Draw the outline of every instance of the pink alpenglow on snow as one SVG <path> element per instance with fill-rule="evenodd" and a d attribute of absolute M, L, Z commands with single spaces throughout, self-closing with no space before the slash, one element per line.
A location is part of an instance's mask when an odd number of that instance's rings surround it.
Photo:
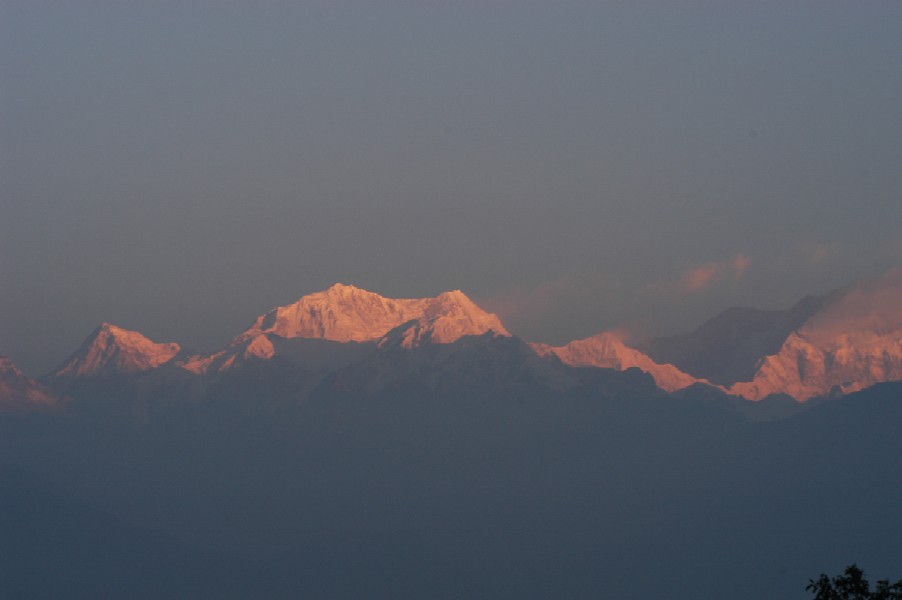
<path fill-rule="evenodd" d="M 54 377 L 72 377 L 97 376 L 112 373 L 135 373 L 152 369 L 170 361 L 182 350 L 178 343 L 155 343 L 140 333 L 124 329 L 104 322 L 83 344 L 77 352 L 68 358 L 60 368 L 54 373 Z"/>
<path fill-rule="evenodd" d="M 530 345 L 541 356 L 553 355 L 568 365 L 582 367 L 586 366 L 624 370 L 635 367 L 652 376 L 657 386 L 668 391 L 675 391 L 700 382 L 708 383 L 683 372 L 671 364 L 659 364 L 643 353 L 628 347 L 616 336 L 609 332 L 603 332 L 589 338 L 573 341 L 561 347 L 553 347 L 546 344 L 534 343 Z"/>
<path fill-rule="evenodd" d="M 418 321 L 428 325 L 430 340 L 435 343 L 450 343 L 466 335 L 479 335 L 489 331 L 506 336 L 510 335 L 495 315 L 484 311 L 458 290 L 443 293 L 433 298 L 411 299 L 391 299 L 350 285 L 336 284 L 325 291 L 307 295 L 290 305 L 273 309 L 258 318 L 249 329 L 236 338 L 236 343 L 254 337 L 262 333 L 271 333 L 286 338 L 315 338 L 346 342 L 377 341 L 393 329 L 411 321 Z"/>
<path fill-rule="evenodd" d="M 8 405 L 51 405 L 60 401 L 53 385 L 81 379 L 127 376 L 153 371 L 167 377 L 176 369 L 176 376 L 216 374 L 274 359 L 319 373 L 360 359 L 369 351 L 452 344 L 468 336 L 511 337 L 497 316 L 482 309 L 458 289 L 427 298 L 393 299 L 349 285 L 336 284 L 324 291 L 303 296 L 297 302 L 265 312 L 225 348 L 208 355 L 189 355 L 178 343 L 157 343 L 139 333 L 104 323 L 49 377 L 48 387 L 23 375 L 8 359 L 0 359 L 0 397 Z M 720 390 L 755 401 L 773 394 L 786 394 L 800 401 L 837 392 L 850 393 L 884 381 L 902 380 L 902 269 L 896 269 L 873 281 L 856 284 L 818 300 L 817 305 L 779 333 L 762 354 L 756 355 L 739 377 L 718 381 Z M 657 362 L 642 351 L 627 346 L 616 333 L 608 331 L 558 347 L 537 343 L 529 345 L 538 356 L 553 357 L 570 366 L 625 370 L 633 367 L 649 374 L 660 388 L 673 392 L 699 383 L 713 385 L 704 374 L 677 360 Z M 703 286 L 725 276 L 742 277 L 749 261 L 739 254 L 730 262 L 716 263 L 693 274 L 691 283 Z"/>
<path fill-rule="evenodd" d="M 54 391 L 35 380 L 28 377 L 6 356 L 0 355 L 0 411 L 38 410 L 55 408 L 61 404 L 61 399 Z"/>
<path fill-rule="evenodd" d="M 401 346 L 411 349 L 424 343 L 450 344 L 465 336 L 491 333 L 495 335 L 510 336 L 496 315 L 484 311 L 459 290 L 445 292 L 433 298 L 411 299 L 391 299 L 350 285 L 336 284 L 327 290 L 307 295 L 292 304 L 272 309 L 257 318 L 249 329 L 236 337 L 226 349 L 210 355 L 193 355 L 176 362 L 179 367 L 196 374 L 226 371 L 249 360 L 268 360 L 280 352 L 273 343 L 281 339 L 319 339 L 345 343 L 375 342 L 382 346 L 399 337 Z"/>
<path fill-rule="evenodd" d="M 902 269 L 894 269 L 877 280 L 851 286 L 789 336 L 777 354 L 765 357 L 751 381 L 735 383 L 727 391 L 754 401 L 776 393 L 787 394 L 800 401 L 827 394 L 836 388 L 846 394 L 885 381 L 902 380 Z"/>

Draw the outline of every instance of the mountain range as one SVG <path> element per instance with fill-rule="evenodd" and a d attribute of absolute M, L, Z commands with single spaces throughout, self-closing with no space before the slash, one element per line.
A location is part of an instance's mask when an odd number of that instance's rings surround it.
<path fill-rule="evenodd" d="M 682 336 L 631 341 L 607 331 L 560 346 L 525 342 L 458 290 L 423 299 L 394 300 L 342 284 L 263 313 L 223 348 L 207 354 L 104 323 L 50 374 L 35 380 L 0 358 L 0 596 L 20 598 L 481 598 L 679 598 L 756 600 L 801 598 L 807 578 L 858 560 L 880 577 L 894 577 L 902 558 L 902 435 L 902 377 L 898 373 L 901 275 L 898 271 L 778 310 L 730 309 Z"/>
<path fill-rule="evenodd" d="M 496 316 L 483 310 L 459 290 L 419 299 L 393 299 L 341 283 L 260 315 L 224 348 L 211 354 L 195 353 L 175 342 L 157 343 L 140 333 L 103 322 L 55 371 L 37 380 L 25 376 L 7 357 L 0 358 L 0 408 L 16 411 L 65 407 L 70 399 L 84 401 L 101 394 L 173 400 L 212 399 L 237 390 L 281 402 L 301 401 L 316 395 L 320 387 L 353 389 L 371 394 L 387 388 L 414 384 L 432 388 L 457 382 L 488 393 L 531 385 L 558 391 L 586 384 L 585 369 L 644 372 L 665 393 L 691 388 L 756 401 L 772 396 L 788 396 L 799 402 L 861 390 L 879 382 L 902 380 L 902 269 L 895 269 L 876 279 L 852 285 L 821 297 L 806 297 L 788 310 L 728 309 L 686 334 L 631 342 L 607 331 L 557 347 L 541 343 L 526 343 L 510 333 Z"/>

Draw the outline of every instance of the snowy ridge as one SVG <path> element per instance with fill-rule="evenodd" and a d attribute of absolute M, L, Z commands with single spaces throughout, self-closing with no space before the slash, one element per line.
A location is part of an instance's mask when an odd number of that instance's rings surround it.
<path fill-rule="evenodd" d="M 91 386 L 141 381 L 140 390 L 163 390 L 165 397 L 205 389 L 212 380 L 239 376 L 263 381 L 274 373 L 289 373 L 310 390 L 328 374 L 343 368 L 346 380 L 368 389 L 362 374 L 399 386 L 404 377 L 424 384 L 479 375 L 485 381 L 511 381 L 524 374 L 550 389 L 565 389 L 574 384 L 563 365 L 619 370 L 637 369 L 650 375 L 658 387 L 671 393 L 700 383 L 752 401 L 780 393 L 801 401 L 837 393 L 851 393 L 885 381 L 902 380 L 902 269 L 892 270 L 879 279 L 854 285 L 821 298 L 806 299 L 788 311 L 728 310 L 690 335 L 664 340 L 685 357 L 691 347 L 728 358 L 720 367 L 723 377 L 743 370 L 745 379 L 712 380 L 658 360 L 628 345 L 614 333 L 604 332 L 557 347 L 540 343 L 526 344 L 510 334 L 496 315 L 486 312 L 458 289 L 427 298 L 393 299 L 349 285 L 336 284 L 326 290 L 304 296 L 294 303 L 267 311 L 226 347 L 211 354 L 190 354 L 175 342 L 157 343 L 138 333 L 103 322 L 67 360 L 42 383 L 27 378 L 7 358 L 0 359 L 0 404 L 54 404 L 60 397 L 54 390 L 91 392 Z M 516 377 L 496 380 L 490 375 L 491 365 Z M 761 356 L 753 370 L 749 358 L 766 347 L 771 354 Z M 352 377 L 349 370 L 363 360 L 368 362 Z M 513 363 L 501 355 L 509 352 L 519 356 Z M 481 363 L 470 362 L 481 353 Z M 717 350 L 706 348 L 705 339 Z"/>
<path fill-rule="evenodd" d="M 53 374 L 54 378 L 94 377 L 104 375 L 136 373 L 153 369 L 171 360 L 182 350 L 178 343 L 155 343 L 140 333 L 124 329 L 104 322 L 88 337 L 79 350 L 71 356 Z"/>
<path fill-rule="evenodd" d="M 618 337 L 609 332 L 603 332 L 589 338 L 573 341 L 561 347 L 553 347 L 546 344 L 534 343 L 530 346 L 541 356 L 553 355 L 567 365 L 581 367 L 595 367 L 615 369 L 621 371 L 630 368 L 637 368 L 653 377 L 657 386 L 667 391 L 674 391 L 685 388 L 696 383 L 708 383 L 707 381 L 693 377 L 668 364 L 658 364 L 646 355 L 632 348 L 627 347 Z"/>
<path fill-rule="evenodd" d="M 435 343 L 450 343 L 465 335 L 479 335 L 490 330 L 500 335 L 510 335 L 495 315 L 485 312 L 459 290 L 443 293 L 433 298 L 411 299 L 391 299 L 350 285 L 336 284 L 325 291 L 307 295 L 290 305 L 273 309 L 257 318 L 252 326 L 234 341 L 240 342 L 263 333 L 270 333 L 286 338 L 317 338 L 343 342 L 352 341 L 377 341 L 394 329 L 411 321 L 419 321 L 428 325 L 431 333 L 430 340 Z"/>
<path fill-rule="evenodd" d="M 764 358 L 751 381 L 735 383 L 726 390 L 751 400 L 757 400 L 776 393 L 787 394 L 800 401 L 828 394 L 835 390 L 848 394 L 885 381 L 902 380 L 902 269 L 895 269 L 877 280 L 856 285 L 845 290 L 786 339 L 777 353 Z"/>

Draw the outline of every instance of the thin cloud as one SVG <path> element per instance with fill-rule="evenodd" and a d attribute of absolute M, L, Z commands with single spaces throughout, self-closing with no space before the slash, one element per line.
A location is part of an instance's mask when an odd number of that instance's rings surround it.
<path fill-rule="evenodd" d="M 737 254 L 732 261 L 733 277 L 734 281 L 739 281 L 743 279 L 747 270 L 752 262 L 749 257 L 743 254 Z"/>
<path fill-rule="evenodd" d="M 691 294 L 699 293 L 712 288 L 724 280 L 730 279 L 735 283 L 742 280 L 751 264 L 751 260 L 746 254 L 738 254 L 728 260 L 710 262 L 690 268 L 680 277 L 674 287 L 680 292 Z"/>
<path fill-rule="evenodd" d="M 827 244 L 819 243 L 813 244 L 805 244 L 800 249 L 800 253 L 804 261 L 810 265 L 819 265 L 825 262 L 834 253 Z"/>
<path fill-rule="evenodd" d="M 573 276 L 566 276 L 554 280 L 543 282 L 532 288 L 515 287 L 493 295 L 480 298 L 479 302 L 485 309 L 497 314 L 501 320 L 540 319 L 552 312 L 558 304 L 561 298 L 573 293 L 579 286 L 579 280 Z"/>
<path fill-rule="evenodd" d="M 684 274 L 680 279 L 680 288 L 685 291 L 691 293 L 695 293 L 708 288 L 718 279 L 722 272 L 724 264 L 711 262 L 691 269 Z"/>
<path fill-rule="evenodd" d="M 561 325 L 573 327 L 577 322 L 581 325 L 599 320 L 599 315 L 610 316 L 609 304 L 616 295 L 613 290 L 618 286 L 599 273 L 582 271 L 566 274 L 556 278 L 547 280 L 530 287 L 516 286 L 501 290 L 493 294 L 479 297 L 477 303 L 486 310 L 496 314 L 509 330 L 519 335 L 527 335 L 534 339 L 544 339 L 560 335 Z M 589 330 L 581 332 L 586 336 L 595 332 Z"/>

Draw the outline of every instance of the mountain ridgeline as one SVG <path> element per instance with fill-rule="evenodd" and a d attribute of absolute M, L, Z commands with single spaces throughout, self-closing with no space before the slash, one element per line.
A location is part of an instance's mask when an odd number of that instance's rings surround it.
<path fill-rule="evenodd" d="M 790 334 L 800 327 L 826 303 L 827 297 L 806 297 L 788 310 L 763 310 L 747 307 L 731 307 L 704 323 L 692 332 L 674 336 L 651 339 L 637 343 L 635 347 L 657 363 L 671 364 L 684 372 L 709 381 L 715 384 L 728 386 L 738 381 L 749 381 L 754 377 L 760 362 L 765 356 L 777 354 Z"/>
<path fill-rule="evenodd" d="M 559 391 L 587 383 L 582 369 L 638 370 L 648 375 L 665 392 L 705 388 L 705 394 L 756 401 L 772 396 L 787 396 L 799 401 L 856 391 L 883 381 L 902 380 L 902 270 L 896 269 L 878 279 L 854 285 L 823 297 L 807 297 L 786 311 L 731 307 L 688 334 L 629 343 L 608 331 L 558 347 L 540 343 L 527 344 L 512 336 L 496 315 L 484 311 L 460 291 L 445 292 L 433 298 L 392 299 L 348 285 L 338 284 L 262 314 L 226 347 L 211 354 L 196 354 L 173 342 L 157 343 L 140 334 L 104 322 L 53 372 L 37 381 L 27 377 L 5 358 L 0 373 L 0 408 L 18 411 L 63 408 L 73 399 L 85 400 L 118 394 L 147 401 L 214 400 L 221 395 L 250 394 L 284 404 L 306 400 L 321 386 L 341 386 L 355 380 L 358 389 L 372 394 L 381 387 L 418 381 L 420 385 L 448 385 L 458 378 L 470 382 L 477 371 L 492 385 L 485 393 L 496 393 L 499 387 L 522 388 L 526 382 Z"/>
<path fill-rule="evenodd" d="M 856 560 L 890 576 L 902 561 L 902 435 L 902 375 L 899 371 L 902 276 L 895 273 L 802 303 L 786 312 L 731 309 L 687 336 L 630 344 L 607 331 L 558 347 L 523 341 L 458 290 L 423 299 L 395 300 L 342 284 L 264 313 L 225 347 L 208 355 L 104 323 L 52 373 L 35 381 L 3 357 L 0 366 L 0 596 L 20 598 L 472 598 L 479 599 L 606 598 L 789 599 L 801 597 L 810 574 Z"/>

